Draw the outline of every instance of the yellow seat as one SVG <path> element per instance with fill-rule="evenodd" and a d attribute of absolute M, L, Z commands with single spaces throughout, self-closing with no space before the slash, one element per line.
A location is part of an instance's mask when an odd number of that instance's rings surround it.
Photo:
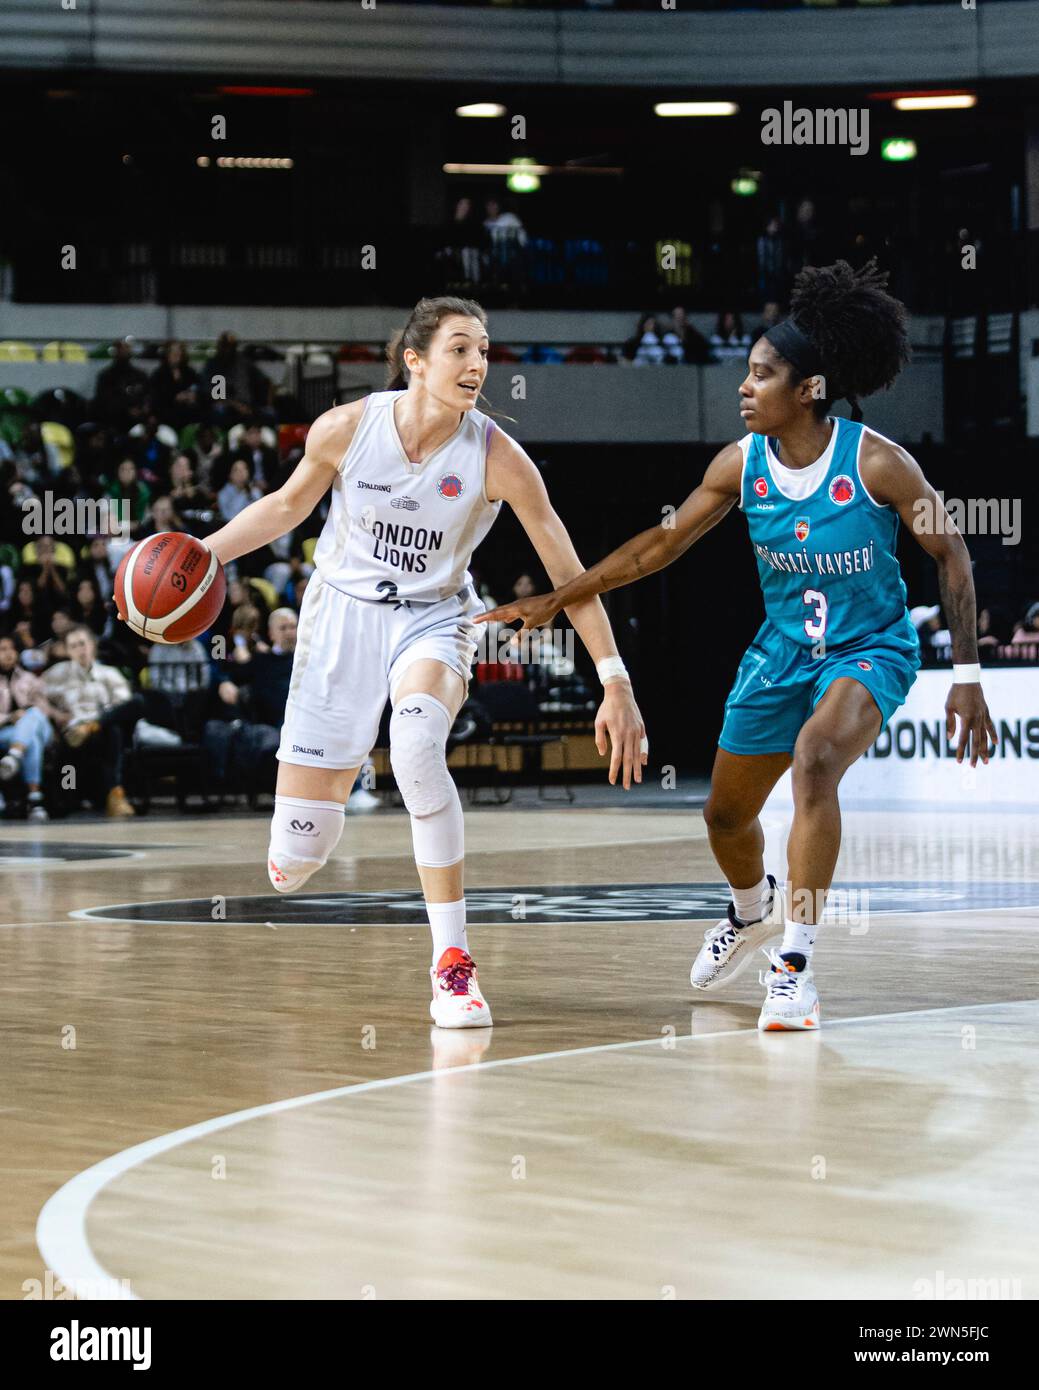
<path fill-rule="evenodd" d="M 305 562 L 309 563 L 313 563 L 313 558 L 317 543 L 318 537 L 311 537 L 304 540 L 302 546 L 303 557 Z"/>
<path fill-rule="evenodd" d="M 73 461 L 75 450 L 74 438 L 68 427 L 58 422 L 44 421 L 41 425 L 41 436 L 45 444 L 51 446 L 57 451 L 61 468 L 68 467 Z"/>
<path fill-rule="evenodd" d="M 267 580 L 256 576 L 247 580 L 248 586 L 255 588 L 263 599 L 269 611 L 276 609 L 279 605 L 277 593 L 273 585 Z"/>
<path fill-rule="evenodd" d="M 15 362 L 34 362 L 38 360 L 36 350 L 29 344 L 12 340 L 0 341 L 0 361 Z"/>
<path fill-rule="evenodd" d="M 67 341 L 55 340 L 45 345 L 41 353 L 41 360 L 48 362 L 61 361 L 66 362 L 85 362 L 89 360 L 87 352 L 84 346 L 78 343 Z"/>
<path fill-rule="evenodd" d="M 71 570 L 76 568 L 76 560 L 74 552 L 69 545 L 62 541 L 55 540 L 55 563 L 62 568 Z M 21 554 L 23 565 L 35 565 L 39 564 L 36 541 L 31 541 L 23 547 Z"/>

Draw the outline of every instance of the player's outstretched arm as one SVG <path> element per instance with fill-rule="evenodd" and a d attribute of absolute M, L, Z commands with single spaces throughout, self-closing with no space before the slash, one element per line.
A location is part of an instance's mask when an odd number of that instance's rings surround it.
<path fill-rule="evenodd" d="M 937 564 L 942 609 L 950 629 L 955 678 L 946 702 L 946 732 L 951 740 L 956 734 L 956 719 L 961 720 L 956 759 L 960 763 L 969 749 L 972 768 L 980 757 L 985 764 L 989 761 L 991 743 L 998 737 L 981 688 L 978 658 L 975 591 L 968 548 L 940 499 L 911 454 L 892 442 L 868 434 L 863 440 L 859 463 L 860 474 L 871 496 L 878 502 L 892 506 L 915 539 Z"/>
<path fill-rule="evenodd" d="M 229 522 L 206 538 L 206 544 L 223 564 L 256 550 L 285 535 L 305 520 L 334 481 L 339 463 L 349 445 L 363 406 L 362 400 L 330 410 L 316 420 L 308 432 L 305 455 L 281 488 L 251 503 Z"/>
<path fill-rule="evenodd" d="M 629 584 L 669 565 L 725 516 L 739 498 L 744 456 L 735 442 L 722 449 L 710 463 L 702 481 L 677 510 L 658 525 L 641 532 L 591 567 L 560 585 L 550 569 L 549 573 L 557 588 L 551 593 L 502 605 L 476 618 L 476 622 L 523 620 L 523 630 L 547 624 L 563 608 L 577 627 L 577 620 L 571 608 L 609 590 Z"/>

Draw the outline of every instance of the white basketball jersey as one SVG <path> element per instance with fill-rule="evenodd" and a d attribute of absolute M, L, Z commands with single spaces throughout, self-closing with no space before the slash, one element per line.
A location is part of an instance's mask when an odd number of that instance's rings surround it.
<path fill-rule="evenodd" d="M 410 463 L 396 428 L 392 404 L 404 391 L 383 391 L 369 394 L 350 446 L 340 463 L 333 485 L 329 512 L 314 553 L 314 565 L 324 580 L 353 597 L 377 601 L 396 598 L 435 602 L 457 594 L 472 580 L 467 568 L 472 554 L 499 514 L 501 500 L 491 504 L 485 492 L 486 454 L 493 422 L 475 407 L 463 416 L 455 433 L 419 464 Z"/>

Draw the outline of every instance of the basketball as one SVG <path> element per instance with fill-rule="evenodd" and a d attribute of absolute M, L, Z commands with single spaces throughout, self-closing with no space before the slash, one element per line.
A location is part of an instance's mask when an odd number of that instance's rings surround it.
<path fill-rule="evenodd" d="M 135 634 L 152 642 L 173 645 L 198 636 L 212 626 L 224 605 L 226 586 L 224 571 L 216 557 L 204 542 L 184 533 L 164 532 L 139 542 L 124 557 L 115 575 L 114 596 L 119 616 Z"/>

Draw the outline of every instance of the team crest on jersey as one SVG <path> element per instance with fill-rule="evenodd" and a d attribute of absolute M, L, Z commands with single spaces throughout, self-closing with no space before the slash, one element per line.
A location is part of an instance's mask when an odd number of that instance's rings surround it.
<path fill-rule="evenodd" d="M 390 504 L 392 508 L 413 511 L 417 510 L 421 507 L 419 502 L 407 496 L 400 496 L 402 497 L 392 498 Z"/>
<path fill-rule="evenodd" d="M 858 660 L 856 664 L 861 669 L 864 671 L 869 671 L 873 669 L 873 663 L 867 660 Z"/>
<path fill-rule="evenodd" d="M 756 495 L 760 497 L 765 497 L 768 493 L 768 483 L 763 477 L 759 477 L 754 481 L 753 489 Z"/>
<path fill-rule="evenodd" d="M 801 542 L 807 539 L 810 531 L 810 521 L 806 518 L 800 518 L 795 521 L 794 530 L 796 539 Z"/>
<path fill-rule="evenodd" d="M 461 496 L 465 489 L 464 481 L 456 474 L 450 473 L 440 478 L 437 483 L 437 488 L 439 495 L 447 499 L 453 499 Z"/>
<path fill-rule="evenodd" d="M 829 487 L 829 497 L 836 505 L 844 505 L 850 502 L 855 494 L 855 486 L 853 480 L 847 475 L 841 474 L 832 480 Z"/>

